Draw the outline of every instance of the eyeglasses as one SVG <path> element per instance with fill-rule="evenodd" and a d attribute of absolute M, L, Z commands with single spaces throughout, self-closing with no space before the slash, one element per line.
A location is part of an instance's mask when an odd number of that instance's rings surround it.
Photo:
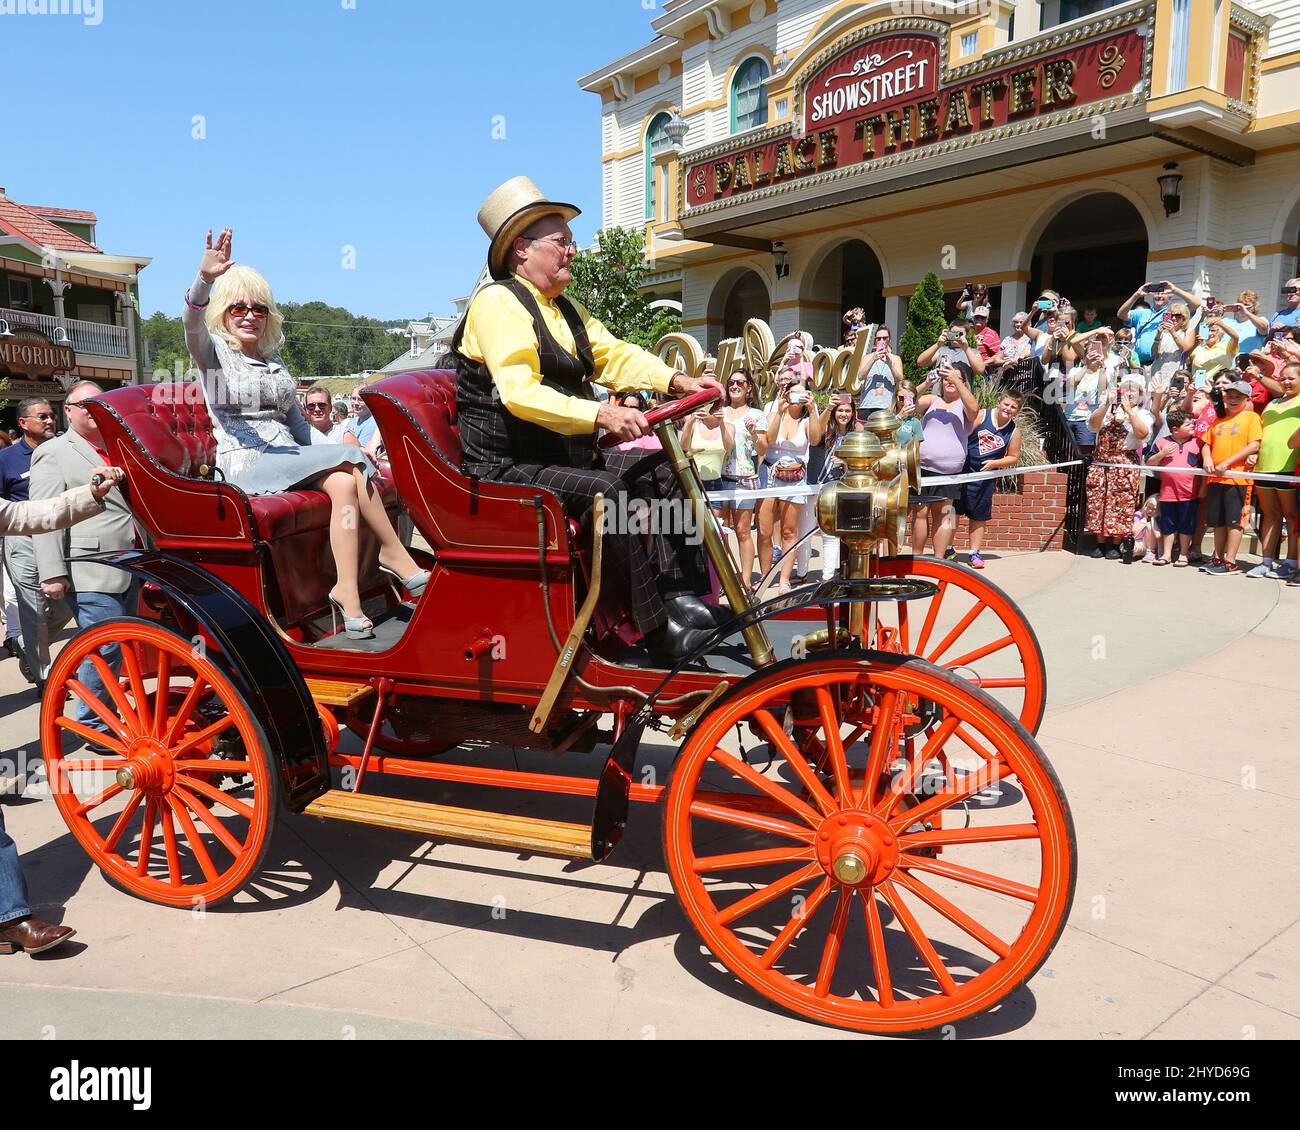
<path fill-rule="evenodd" d="M 546 242 L 550 243 L 558 248 L 562 251 L 575 250 L 578 248 L 578 242 L 572 237 L 564 237 L 556 238 L 552 236 L 544 237 L 527 237 L 533 242 Z"/>
<path fill-rule="evenodd" d="M 1283 294 L 1294 294 L 1300 291 L 1300 287 L 1285 286 L 1281 289 Z"/>
<path fill-rule="evenodd" d="M 269 308 L 264 304 L 246 304 L 241 302 L 232 304 L 228 309 L 228 313 L 235 318 L 242 318 L 251 313 L 255 319 L 262 320 L 269 316 Z"/>
<path fill-rule="evenodd" d="M 733 388 L 746 388 L 749 383 L 740 378 L 739 380 L 732 380 L 728 381 L 728 387 Z"/>
<path fill-rule="evenodd" d="M 23 418 L 28 419 L 34 419 L 42 421 L 53 421 L 56 417 L 51 413 L 35 413 Z"/>
<path fill-rule="evenodd" d="M 330 410 L 330 405 L 327 403 L 321 403 L 308 403 L 306 406 L 306 410 L 310 412 L 326 412 Z"/>

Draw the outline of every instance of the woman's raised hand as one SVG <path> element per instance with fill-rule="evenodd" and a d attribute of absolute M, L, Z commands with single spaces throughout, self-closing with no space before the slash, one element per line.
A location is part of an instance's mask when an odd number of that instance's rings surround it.
<path fill-rule="evenodd" d="M 212 229 L 207 232 L 206 244 L 200 267 L 200 274 L 206 282 L 211 283 L 231 268 L 234 264 L 232 253 L 233 234 L 231 229 L 227 228 L 222 230 L 214 246 Z"/>

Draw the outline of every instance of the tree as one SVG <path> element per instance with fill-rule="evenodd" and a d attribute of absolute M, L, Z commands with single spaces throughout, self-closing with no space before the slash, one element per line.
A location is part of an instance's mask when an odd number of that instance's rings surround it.
<path fill-rule="evenodd" d="M 598 250 L 582 252 L 575 257 L 571 267 L 573 278 L 569 293 L 580 302 L 615 335 L 635 344 L 650 348 L 665 334 L 680 330 L 680 316 L 674 311 L 650 307 L 650 300 L 640 289 L 647 275 L 643 234 L 637 230 L 612 227 L 598 233 Z"/>
<path fill-rule="evenodd" d="M 905 375 L 909 381 L 918 382 L 925 380 L 926 371 L 916 365 L 916 357 L 935 342 L 946 327 L 947 322 L 942 284 L 936 274 L 928 272 L 919 283 L 908 304 L 906 326 L 900 344 L 900 355 L 903 360 Z"/>
<path fill-rule="evenodd" d="M 141 322 L 141 337 L 146 346 L 145 369 L 145 379 L 151 379 L 156 372 L 164 371 L 173 377 L 182 376 L 193 366 L 185 344 L 183 327 L 180 318 L 168 316 L 159 310 L 149 318 Z"/>
<path fill-rule="evenodd" d="M 285 320 L 282 356 L 291 374 L 300 380 L 381 369 L 410 347 L 408 337 L 387 332 L 387 325 L 379 320 L 353 315 L 348 310 L 313 301 L 305 303 L 284 302 L 280 308 Z M 193 366 L 186 347 L 181 319 L 158 312 L 142 323 L 142 336 L 148 347 L 147 377 L 164 370 L 171 378 L 185 375 Z"/>

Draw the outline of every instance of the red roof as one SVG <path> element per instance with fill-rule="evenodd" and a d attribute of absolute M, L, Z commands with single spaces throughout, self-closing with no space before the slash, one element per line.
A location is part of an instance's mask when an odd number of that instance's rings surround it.
<path fill-rule="evenodd" d="M 50 246 L 58 250 L 99 253 L 100 248 L 61 228 L 45 216 L 53 214 L 62 214 L 62 210 L 52 209 L 38 209 L 18 204 L 4 196 L 0 196 L 0 232 L 21 237 L 39 246 Z M 68 218 L 90 216 L 90 213 L 68 213 Z"/>
<path fill-rule="evenodd" d="M 97 223 L 97 217 L 95 213 L 88 211 L 76 209 L 70 209 L 36 205 L 25 205 L 24 207 L 40 216 L 55 219 L 64 219 L 92 224 Z"/>

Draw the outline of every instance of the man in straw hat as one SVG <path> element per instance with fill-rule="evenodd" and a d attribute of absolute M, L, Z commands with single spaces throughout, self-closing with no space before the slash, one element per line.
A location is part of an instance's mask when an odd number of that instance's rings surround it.
<path fill-rule="evenodd" d="M 708 388 L 723 393 L 718 381 L 677 372 L 644 349 L 618 339 L 577 303 L 564 297 L 577 247 L 568 223 L 581 212 L 572 205 L 548 200 L 528 178 L 520 175 L 493 191 L 477 216 L 491 241 L 487 261 L 493 281 L 475 296 L 453 340 L 457 382 L 458 422 L 466 473 L 484 479 L 537 485 L 558 495 L 576 520 L 588 520 L 596 493 L 604 494 L 608 514 L 629 514 L 628 499 L 681 495 L 666 464 L 638 468 L 645 451 L 601 452 L 596 443 L 598 429 L 629 442 L 650 433 L 644 413 L 620 405 L 618 399 L 597 400 L 593 380 L 616 392 L 644 389 L 681 396 Z M 641 532 L 605 526 L 603 574 L 626 606 L 651 655 L 662 661 L 679 660 L 704 641 L 716 613 L 698 599 L 710 586 L 700 546 L 687 544 L 688 522 L 680 522 L 676 531 L 656 531 L 656 561 L 652 563 Z"/>

